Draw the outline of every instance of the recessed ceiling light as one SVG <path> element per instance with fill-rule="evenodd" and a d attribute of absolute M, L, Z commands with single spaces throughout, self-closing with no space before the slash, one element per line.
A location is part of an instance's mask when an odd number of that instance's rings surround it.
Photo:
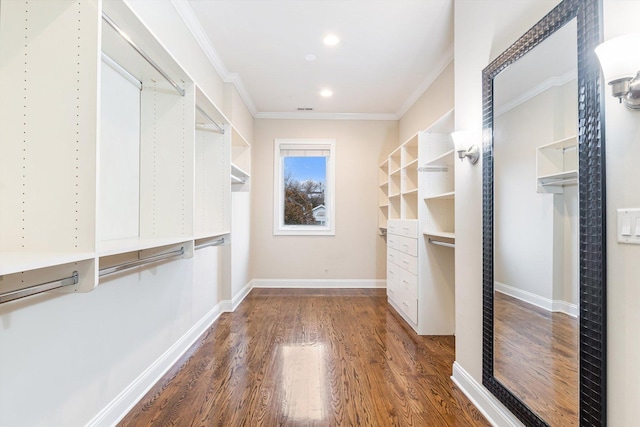
<path fill-rule="evenodd" d="M 316 60 L 316 55 L 312 54 L 313 53 L 309 53 L 305 55 L 304 58 L 307 62 L 312 62 Z"/>
<path fill-rule="evenodd" d="M 323 89 L 320 93 L 321 96 L 327 98 L 327 97 L 331 97 L 333 94 L 333 92 L 329 89 Z"/>
<path fill-rule="evenodd" d="M 327 45 L 332 46 L 337 45 L 340 41 L 340 40 L 337 36 L 333 34 L 328 34 L 323 40 L 324 44 Z"/>

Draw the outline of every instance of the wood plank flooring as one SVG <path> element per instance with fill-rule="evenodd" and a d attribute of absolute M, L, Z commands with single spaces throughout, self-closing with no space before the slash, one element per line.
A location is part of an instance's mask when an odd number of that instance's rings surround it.
<path fill-rule="evenodd" d="M 578 426 L 579 389 L 578 366 L 578 320 L 563 313 L 553 313 L 496 291 L 494 299 L 495 327 L 494 358 L 494 376 L 551 426 Z"/>
<path fill-rule="evenodd" d="M 234 313 L 224 313 L 176 364 L 125 417 L 119 426 L 411 426 L 489 426 L 485 419 L 450 379 L 454 353 L 454 337 L 418 337 L 388 306 L 384 290 L 306 290 L 254 289 Z"/>

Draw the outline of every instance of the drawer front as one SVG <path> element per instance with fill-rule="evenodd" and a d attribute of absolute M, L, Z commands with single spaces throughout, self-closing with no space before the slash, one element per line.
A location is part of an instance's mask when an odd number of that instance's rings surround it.
<path fill-rule="evenodd" d="M 388 220 L 387 227 L 387 233 L 397 235 L 408 237 L 416 238 L 418 234 L 418 220 L 396 220 Z"/>
<path fill-rule="evenodd" d="M 418 320 L 417 305 L 417 299 L 413 299 L 405 295 L 402 295 L 402 298 L 398 305 L 399 307 L 414 324 L 417 324 Z"/>
<path fill-rule="evenodd" d="M 399 251 L 395 249 L 388 249 L 387 259 L 400 267 L 405 270 L 417 276 L 418 268 L 418 262 L 417 257 Z"/>
<path fill-rule="evenodd" d="M 387 265 L 387 283 L 392 282 L 397 285 L 401 283 L 401 268 L 398 266 L 392 263 L 388 262 Z"/>
<path fill-rule="evenodd" d="M 387 280 L 387 293 L 388 299 L 392 300 L 395 304 L 400 305 L 401 305 L 401 300 L 399 290 L 399 286 L 394 282 L 390 280 Z"/>
<path fill-rule="evenodd" d="M 388 248 L 392 248 L 415 257 L 417 256 L 417 239 L 402 236 L 392 235 L 387 237 L 387 244 Z"/>
<path fill-rule="evenodd" d="M 417 300 L 418 295 L 417 276 L 410 273 L 402 269 L 399 274 L 399 279 L 396 283 L 400 286 L 403 294 L 408 298 Z"/>

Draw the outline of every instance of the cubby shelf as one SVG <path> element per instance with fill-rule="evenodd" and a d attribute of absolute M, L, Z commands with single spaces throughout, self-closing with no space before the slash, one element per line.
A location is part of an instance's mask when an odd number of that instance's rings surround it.
<path fill-rule="evenodd" d="M 455 163 L 454 154 L 456 150 L 452 149 L 434 158 L 429 159 L 425 162 L 424 166 L 429 167 L 446 167 L 451 166 Z"/>

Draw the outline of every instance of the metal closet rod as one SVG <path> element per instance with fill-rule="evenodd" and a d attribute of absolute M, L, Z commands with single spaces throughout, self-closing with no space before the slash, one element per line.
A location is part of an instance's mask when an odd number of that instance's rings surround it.
<path fill-rule="evenodd" d="M 185 90 L 180 87 L 165 71 L 161 69 L 159 65 L 140 48 L 136 45 L 134 41 L 107 15 L 103 11 L 102 16 L 103 20 L 108 24 L 140 55 L 172 85 L 175 89 L 181 96 L 185 96 Z"/>
<path fill-rule="evenodd" d="M 224 237 L 213 241 L 204 243 L 199 245 L 196 245 L 195 248 L 196 250 L 201 249 L 207 247 L 213 246 L 217 246 L 221 245 L 225 243 L 225 239 Z"/>
<path fill-rule="evenodd" d="M 196 105 L 196 110 L 198 111 L 208 120 L 220 131 L 220 133 L 224 134 L 224 128 L 217 123 L 200 107 Z"/>
<path fill-rule="evenodd" d="M 22 289 L 12 291 L 0 294 L 0 304 L 25 297 L 60 288 L 65 286 L 76 285 L 79 281 L 79 275 L 77 271 L 74 271 L 70 277 L 64 278 L 41 284 Z"/>
<path fill-rule="evenodd" d="M 441 246 L 452 248 L 455 248 L 455 244 L 447 242 L 440 241 L 431 239 L 429 239 L 429 243 L 436 245 Z"/>
<path fill-rule="evenodd" d="M 184 247 L 182 247 L 178 250 L 174 251 L 152 256 L 124 263 L 109 267 L 104 268 L 99 270 L 99 277 L 103 277 L 114 273 L 144 265 L 164 260 L 170 258 L 184 255 Z"/>

